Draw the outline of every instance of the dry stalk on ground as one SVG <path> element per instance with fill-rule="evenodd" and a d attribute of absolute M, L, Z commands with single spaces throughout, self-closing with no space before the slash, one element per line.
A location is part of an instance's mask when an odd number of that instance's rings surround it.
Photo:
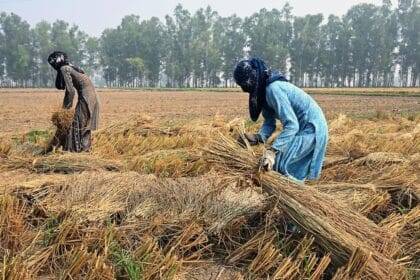
<path fill-rule="evenodd" d="M 54 125 L 59 132 L 66 132 L 71 126 L 73 120 L 74 114 L 74 110 L 65 109 L 61 109 L 53 113 L 51 119 L 52 124 Z"/>
<path fill-rule="evenodd" d="M 209 266 L 220 266 L 223 272 L 230 269 L 247 278 L 294 279 L 330 279 L 335 275 L 335 279 L 382 279 L 407 277 L 402 268 L 418 268 L 420 231 L 416 192 L 418 188 L 417 176 L 420 166 L 418 130 L 414 121 L 393 119 L 376 121 L 357 121 L 342 117 L 332 123 L 329 154 L 340 159 L 325 169 L 322 185 L 304 188 L 276 174 L 260 174 L 252 163 L 256 162 L 254 153 L 239 148 L 228 138 L 221 136 L 222 141 L 213 143 L 207 156 L 210 162 L 202 158 L 201 147 L 220 135 L 232 135 L 245 128 L 242 119 L 228 122 L 218 118 L 206 123 L 202 121 L 157 124 L 145 116 L 114 124 L 95 133 L 93 154 L 55 154 L 41 157 L 32 155 L 34 146 L 0 141 L 0 171 L 8 175 L 20 173 L 18 181 L 5 180 L 5 193 L 0 195 L 0 274 L 5 279 L 29 279 L 43 277 L 74 279 L 182 279 L 183 272 L 201 267 L 205 270 L 199 279 L 209 275 Z M 313 239 L 297 233 L 287 233 L 288 219 L 285 213 L 301 226 Z M 410 202 L 402 209 L 396 201 L 397 195 Z M 370 217 L 379 214 L 378 227 L 360 214 Z M 137 173 L 150 173 L 154 175 L 142 175 Z M 255 125 L 247 129 L 255 130 Z"/>
<path fill-rule="evenodd" d="M 258 181 L 266 192 L 278 199 L 280 208 L 304 229 L 315 237 L 315 241 L 328 252 L 331 252 L 333 261 L 338 264 L 344 264 L 350 259 L 352 252 L 359 248 L 365 255 L 372 254 L 372 258 L 367 262 L 368 274 L 375 279 L 385 279 L 392 278 L 398 267 L 397 263 L 389 258 L 386 246 L 393 236 L 386 229 L 378 227 L 371 221 L 345 206 L 333 202 L 334 197 L 295 183 L 273 172 L 260 174 L 255 165 L 257 159 L 251 151 L 242 149 L 236 142 L 220 134 L 220 141 L 215 141 L 206 149 L 208 161 L 220 165 L 220 170 L 225 170 L 229 175 L 244 176 Z"/>

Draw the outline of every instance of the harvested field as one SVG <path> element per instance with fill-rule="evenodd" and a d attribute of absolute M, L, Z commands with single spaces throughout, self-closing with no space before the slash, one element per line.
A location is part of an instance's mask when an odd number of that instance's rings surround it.
<path fill-rule="evenodd" d="M 195 118 L 211 118 L 218 114 L 230 117 L 247 117 L 247 95 L 236 90 L 208 92 L 202 91 L 173 91 L 169 92 L 161 91 L 98 90 L 101 100 L 101 127 L 105 126 L 114 120 L 142 114 L 147 114 L 155 118 L 167 120 Z M 369 117 L 384 113 L 409 115 L 418 113 L 420 109 L 420 91 L 416 89 L 410 89 L 400 93 L 398 88 L 384 93 L 392 96 L 373 96 L 370 89 L 368 93 L 347 88 L 344 92 L 318 89 L 311 89 L 315 98 L 321 105 L 328 116 L 333 116 L 341 113 L 353 116 Z M 63 93 L 55 90 L 37 90 L 23 89 L 15 90 L 1 89 L 0 94 L 0 129 L 1 133 L 25 132 L 36 129 L 43 129 L 50 125 L 49 121 L 53 112 L 62 104 Z M 349 92 L 353 95 L 344 95 Z"/>
<path fill-rule="evenodd" d="M 417 279 L 420 275 L 420 136 L 419 97 L 397 96 L 314 95 L 329 114 L 330 139 L 325 166 L 320 180 L 305 186 L 274 173 L 261 173 L 255 164 L 264 147 L 243 149 L 234 141 L 244 130 L 255 131 L 260 126 L 246 120 L 246 95 L 235 92 L 101 92 L 103 107 L 102 127 L 94 133 L 92 153 L 71 154 L 60 151 L 47 155 L 39 155 L 52 133 L 51 116 L 62 96 L 54 91 L 36 91 L 32 92 L 2 91 L 0 119 L 0 274 L 3 279 L 265 279 Z M 398 105 L 399 112 L 391 112 Z"/>

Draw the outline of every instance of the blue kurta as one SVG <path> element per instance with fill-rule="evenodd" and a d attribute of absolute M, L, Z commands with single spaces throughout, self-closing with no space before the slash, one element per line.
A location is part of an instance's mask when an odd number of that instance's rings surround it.
<path fill-rule="evenodd" d="M 288 82 L 282 81 L 275 81 L 266 87 L 266 104 L 263 108 L 264 123 L 259 132 L 264 142 L 272 135 L 276 128 L 276 119 L 280 120 L 283 126 L 283 129 L 272 145 L 272 148 L 277 151 L 275 167 L 273 168 L 277 171 L 287 176 L 300 180 L 314 180 L 319 178 L 324 160 L 328 138 L 328 126 L 324 115 L 321 109 L 312 97 L 299 88 Z"/>

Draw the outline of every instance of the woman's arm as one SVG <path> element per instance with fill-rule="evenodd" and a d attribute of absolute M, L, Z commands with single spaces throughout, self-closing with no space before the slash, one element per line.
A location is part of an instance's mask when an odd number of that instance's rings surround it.
<path fill-rule="evenodd" d="M 282 131 L 273 143 L 272 148 L 277 151 L 281 152 L 285 151 L 285 150 L 298 132 L 299 130 L 299 123 L 292 107 L 289 99 L 286 93 L 280 86 L 274 85 L 267 91 L 267 102 L 270 107 L 275 111 L 279 118 L 283 126 Z"/>
<path fill-rule="evenodd" d="M 274 132 L 276 128 L 276 119 L 270 114 L 264 110 L 263 111 L 264 122 L 258 133 L 259 134 L 264 143 L 269 139 Z"/>
<path fill-rule="evenodd" d="M 70 72 L 70 68 L 69 66 L 65 66 L 63 67 L 62 67 L 60 71 L 61 71 L 65 82 L 65 88 L 66 88 L 65 92 L 65 96 L 63 102 L 63 108 L 65 109 L 69 109 L 73 106 L 73 101 L 76 91 L 73 84 L 72 79 Z"/>

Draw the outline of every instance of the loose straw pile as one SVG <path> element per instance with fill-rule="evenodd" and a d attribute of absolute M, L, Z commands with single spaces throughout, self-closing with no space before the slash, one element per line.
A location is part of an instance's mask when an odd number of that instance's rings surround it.
<path fill-rule="evenodd" d="M 61 109 L 53 113 L 51 119 L 52 124 L 56 127 L 58 131 L 63 132 L 67 131 L 71 126 L 73 120 L 74 114 L 74 110 L 65 109 Z"/>

